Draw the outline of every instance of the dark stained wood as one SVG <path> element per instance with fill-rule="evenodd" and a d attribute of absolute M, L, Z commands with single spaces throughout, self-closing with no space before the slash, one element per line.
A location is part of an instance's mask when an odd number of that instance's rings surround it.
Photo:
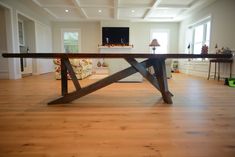
<path fill-rule="evenodd" d="M 229 75 L 231 79 L 232 75 L 232 69 L 233 59 L 227 59 L 221 58 L 223 59 L 211 59 L 209 62 L 209 67 L 208 78 L 207 78 L 209 81 L 210 77 L 211 67 L 211 63 L 215 63 L 215 66 L 214 79 L 216 79 L 217 67 L 217 63 L 218 65 L 218 78 L 217 78 L 219 82 L 220 78 L 220 64 L 223 63 L 229 63 L 230 65 L 230 75 Z"/>
<path fill-rule="evenodd" d="M 207 80 L 211 79 L 210 78 L 211 66 L 211 62 L 209 62 L 209 65 L 208 76 Z M 215 77 L 215 74 L 214 75 Z"/>
<path fill-rule="evenodd" d="M 66 66 L 64 62 L 64 58 L 61 58 L 60 62 L 61 60 L 61 92 L 62 96 L 66 95 L 68 92 L 68 83 L 67 80 L 68 82 L 67 77 L 67 70 Z"/>
<path fill-rule="evenodd" d="M 168 87 L 166 72 L 165 61 L 164 59 L 151 59 L 152 63 L 155 73 L 157 79 L 159 83 L 160 89 L 164 102 L 169 103 L 167 104 L 171 104 L 173 103 L 171 98 L 172 96 L 173 95 L 169 92 Z"/>
<path fill-rule="evenodd" d="M 2 55 L 3 57 L 12 58 L 21 58 L 19 57 L 26 58 L 61 58 L 65 57 L 72 58 L 186 58 L 184 59 L 189 58 L 231 58 L 232 56 L 232 54 L 188 54 L 182 54 L 178 53 L 172 54 L 154 54 L 140 53 L 136 54 L 132 53 L 133 54 L 116 53 L 114 54 L 100 53 L 58 53 L 3 53 Z"/>
<path fill-rule="evenodd" d="M 169 103 L 167 104 L 172 104 L 172 101 L 171 96 L 173 96 L 168 90 L 167 79 L 166 74 L 165 63 L 164 59 L 163 59 L 154 60 L 159 63 L 157 71 L 156 70 L 155 68 L 155 74 L 156 72 L 159 74 L 156 78 L 151 74 L 143 67 L 134 59 L 133 58 L 129 58 L 125 60 L 129 61 L 127 62 L 130 64 L 138 70 L 151 84 L 161 92 L 164 102 Z M 156 64 L 152 64 L 153 66 Z M 156 79 L 157 77 L 157 81 Z M 160 81 L 160 85 L 159 83 Z"/>
<path fill-rule="evenodd" d="M 139 54 L 127 54 L 117 53 L 113 54 L 91 53 L 16 53 L 3 53 L 2 57 L 15 58 L 60 58 L 62 62 L 61 65 L 63 65 L 62 76 L 62 97 L 53 101 L 49 102 L 49 104 L 66 103 L 70 102 L 76 99 L 86 95 L 99 89 L 109 85 L 119 80 L 129 76 L 137 72 L 137 71 L 141 73 L 148 81 L 158 89 L 159 89 L 163 97 L 164 102 L 169 103 L 167 104 L 172 104 L 171 94 L 168 89 L 165 65 L 165 59 L 168 58 L 230 58 L 233 56 L 230 54 L 171 54 L 145 54 L 147 53 L 142 54 L 138 53 Z M 86 87 L 82 88 L 77 80 L 76 76 L 73 70 L 68 58 L 123 58 L 127 60 L 132 66 L 132 67 L 125 69 L 110 76 Z M 68 70 L 72 79 L 74 85 L 77 90 L 71 93 L 67 93 L 68 89 L 67 88 L 67 76 L 65 79 L 65 74 L 67 75 L 67 70 Z M 157 80 L 148 72 L 146 70 L 149 66 L 153 66 L 155 71 Z M 148 60 L 139 64 L 134 58 L 148 58 Z"/>
<path fill-rule="evenodd" d="M 137 70 L 138 70 L 140 74 L 150 82 L 153 86 L 159 90 L 160 90 L 160 88 L 158 82 L 154 76 L 149 72 L 147 71 L 145 67 L 144 67 L 135 60 L 136 59 L 130 58 L 126 58 L 126 61 Z"/>
<path fill-rule="evenodd" d="M 75 73 L 68 58 L 64 58 L 66 59 L 63 59 L 63 61 L 67 69 L 67 71 L 68 71 L 74 85 L 76 89 L 76 90 L 80 90 L 81 88 L 80 84 L 79 83 Z"/>
<path fill-rule="evenodd" d="M 131 67 L 129 67 L 112 75 L 107 77 L 92 84 L 82 88 L 82 89 L 75 91 L 57 99 L 50 102 L 47 104 L 61 104 L 68 103 L 74 100 L 91 93 L 95 91 L 111 84 L 129 76 L 137 72 L 137 71 L 135 68 Z M 148 61 L 144 61 L 140 63 L 143 67 L 147 68 L 151 66 L 151 65 Z"/>

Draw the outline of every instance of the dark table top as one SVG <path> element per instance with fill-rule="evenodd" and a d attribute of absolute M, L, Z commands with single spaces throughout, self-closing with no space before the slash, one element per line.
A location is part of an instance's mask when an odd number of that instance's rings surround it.
<path fill-rule="evenodd" d="M 215 59 L 210 59 L 210 62 L 214 62 L 225 63 L 232 63 L 233 61 L 233 59 L 231 58 L 217 58 Z"/>
<path fill-rule="evenodd" d="M 8 58 L 53 58 L 66 58 L 64 57 L 73 58 L 160 58 L 164 59 L 171 58 L 186 58 L 184 59 L 189 58 L 232 58 L 233 55 L 231 54 L 185 54 L 181 53 L 167 54 L 158 54 L 138 53 L 93 53 L 3 53 L 2 56 Z"/>

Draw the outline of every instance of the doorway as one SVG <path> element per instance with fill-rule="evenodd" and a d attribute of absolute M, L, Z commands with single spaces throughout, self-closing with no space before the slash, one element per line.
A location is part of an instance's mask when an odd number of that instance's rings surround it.
<path fill-rule="evenodd" d="M 18 13 L 18 40 L 20 53 L 30 53 L 35 52 L 35 22 L 26 17 Z M 31 76 L 33 72 L 33 63 L 31 58 L 22 58 L 20 61 L 20 65 L 21 73 L 22 77 Z"/>

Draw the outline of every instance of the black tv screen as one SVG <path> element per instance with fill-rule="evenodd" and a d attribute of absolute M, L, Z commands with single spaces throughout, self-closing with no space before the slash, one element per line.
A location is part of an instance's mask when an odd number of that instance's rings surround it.
<path fill-rule="evenodd" d="M 129 27 L 103 27 L 102 30 L 102 45 L 113 45 L 111 44 L 118 45 L 129 45 Z"/>

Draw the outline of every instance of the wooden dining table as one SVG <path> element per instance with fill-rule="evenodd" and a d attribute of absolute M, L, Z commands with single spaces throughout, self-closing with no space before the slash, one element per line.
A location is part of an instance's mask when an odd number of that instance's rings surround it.
<path fill-rule="evenodd" d="M 168 104 L 172 104 L 172 98 L 173 94 L 169 91 L 166 73 L 165 60 L 168 59 L 178 59 L 201 58 L 232 58 L 232 54 L 183 54 L 179 53 L 171 54 L 159 54 L 137 53 L 83 53 L 3 53 L 2 56 L 8 58 L 31 58 L 50 59 L 57 58 L 61 60 L 61 97 L 58 98 L 52 101 L 48 102 L 49 105 L 54 104 L 64 104 L 72 102 L 74 100 L 84 96 L 118 81 L 138 72 L 156 88 L 161 94 L 164 102 Z M 119 71 L 107 77 L 89 85 L 82 88 L 77 78 L 69 60 L 72 58 L 102 58 L 123 59 L 127 61 L 130 65 L 130 67 Z M 67 72 L 70 76 L 76 90 L 72 92 L 68 93 L 68 83 Z M 153 74 L 148 71 L 148 68 L 152 66 L 154 70 Z M 146 59 L 144 61 L 140 62 L 137 61 L 138 58 Z"/>

